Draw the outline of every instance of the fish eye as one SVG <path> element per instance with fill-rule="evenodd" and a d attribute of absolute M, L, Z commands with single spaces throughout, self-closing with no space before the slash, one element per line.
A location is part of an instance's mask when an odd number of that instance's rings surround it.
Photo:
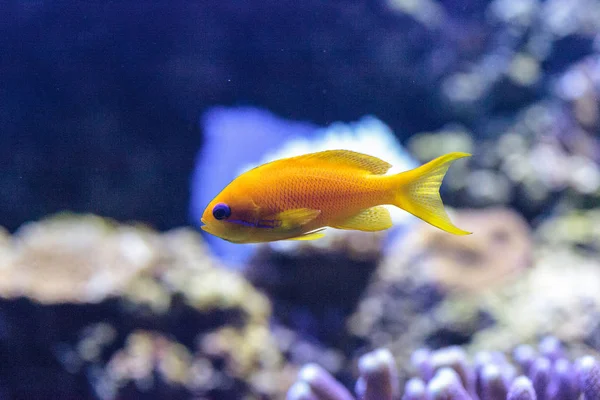
<path fill-rule="evenodd" d="M 218 220 L 222 220 L 228 218 L 231 214 L 231 210 L 229 206 L 223 203 L 219 203 L 214 206 L 213 210 L 213 214 L 214 218 Z"/>

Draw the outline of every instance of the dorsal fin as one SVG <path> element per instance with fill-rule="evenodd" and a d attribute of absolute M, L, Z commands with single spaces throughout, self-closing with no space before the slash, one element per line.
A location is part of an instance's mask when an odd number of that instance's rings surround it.
<path fill-rule="evenodd" d="M 289 161 L 306 162 L 322 162 L 347 166 L 367 171 L 373 174 L 380 175 L 384 174 L 390 169 L 392 165 L 376 157 L 348 150 L 328 150 L 326 151 L 318 152 L 290 158 Z"/>

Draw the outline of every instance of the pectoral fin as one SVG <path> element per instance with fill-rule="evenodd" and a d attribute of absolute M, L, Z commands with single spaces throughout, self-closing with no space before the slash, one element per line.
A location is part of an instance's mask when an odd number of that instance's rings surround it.
<path fill-rule="evenodd" d="M 297 237 L 291 238 L 286 240 L 304 241 L 313 240 L 315 240 L 321 238 L 325 236 L 324 229 L 325 228 L 306 233 Z"/>
<path fill-rule="evenodd" d="M 299 209 L 294 209 L 283 211 L 279 213 L 272 217 L 274 219 L 281 222 L 280 228 L 287 230 L 298 228 L 310 222 L 319 216 L 321 210 L 312 209 L 306 208 L 297 208 Z"/>
<path fill-rule="evenodd" d="M 366 209 L 346 220 L 333 226 L 334 228 L 350 230 L 371 231 L 378 231 L 387 229 L 392 226 L 392 221 L 388 210 L 383 206 L 378 206 Z"/>

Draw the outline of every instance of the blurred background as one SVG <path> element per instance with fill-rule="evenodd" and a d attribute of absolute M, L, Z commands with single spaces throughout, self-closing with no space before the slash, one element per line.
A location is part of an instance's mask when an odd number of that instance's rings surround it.
<path fill-rule="evenodd" d="M 426 358 L 431 372 L 445 364 L 488 363 L 513 371 L 502 376 L 507 389 L 519 373 L 535 375 L 519 355 L 530 350 L 548 362 L 548 398 L 576 399 L 583 386 L 573 382 L 570 394 L 559 397 L 560 368 L 577 369 L 579 357 L 600 352 L 600 2 L 596 0 L 423 0 L 241 1 L 57 2 L 5 1 L 0 7 L 0 227 L 0 399 L 58 398 L 63 399 L 271 399 L 288 398 L 369 398 L 369 370 L 359 361 L 379 353 L 370 363 L 386 371 L 381 398 L 400 398 L 405 380 L 418 375 L 425 385 L 434 375 L 418 369 Z M 407 170 L 451 150 L 470 152 L 474 156 L 451 167 L 441 192 L 458 226 L 476 232 L 467 238 L 449 236 L 405 214 L 398 214 L 394 230 L 385 233 L 331 232 L 321 241 L 299 245 L 234 245 L 198 233 L 198 215 L 221 188 L 241 172 L 266 160 L 330 148 L 359 149 Z M 338 391 L 326 397 L 314 382 L 316 374 Z M 462 375 L 462 383 L 474 399 L 482 392 Z M 445 351 L 452 349 L 431 361 L 422 351 Z"/>

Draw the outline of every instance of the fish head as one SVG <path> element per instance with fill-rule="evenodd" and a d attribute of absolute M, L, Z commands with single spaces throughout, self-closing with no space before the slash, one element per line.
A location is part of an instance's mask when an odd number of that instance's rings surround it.
<path fill-rule="evenodd" d="M 201 220 L 202 224 L 201 229 L 213 235 L 234 243 L 250 243 L 256 241 L 256 228 L 258 217 L 258 208 L 251 198 L 244 196 L 236 195 L 234 191 L 227 188 L 211 201 L 204 211 Z"/>

